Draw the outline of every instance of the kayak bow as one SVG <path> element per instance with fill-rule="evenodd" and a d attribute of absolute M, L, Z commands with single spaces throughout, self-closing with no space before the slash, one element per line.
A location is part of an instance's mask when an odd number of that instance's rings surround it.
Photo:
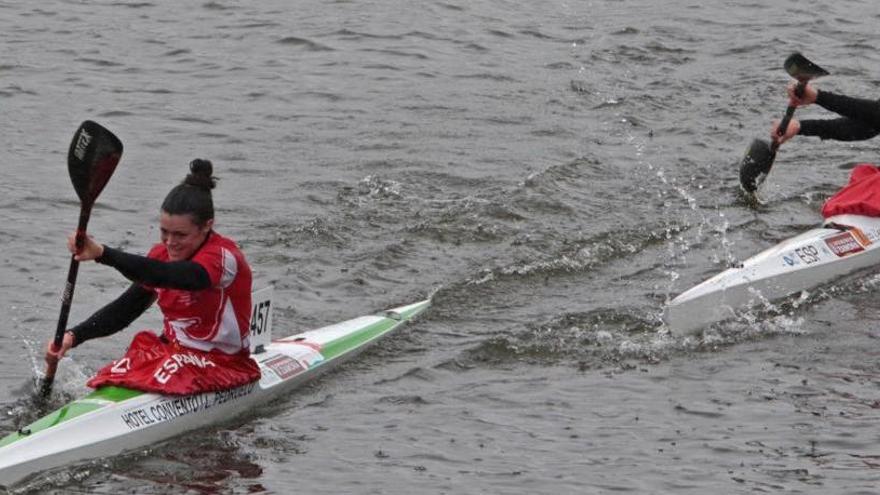
<path fill-rule="evenodd" d="M 733 317 L 745 310 L 807 290 L 851 273 L 877 264 L 880 260 L 880 218 L 855 215 L 840 215 L 827 218 L 822 227 L 813 229 L 791 238 L 744 261 L 741 265 L 724 271 L 677 296 L 665 308 L 664 320 L 673 331 L 690 332 Z"/>
<path fill-rule="evenodd" d="M 229 390 L 184 396 L 172 396 L 146 393 L 119 387 L 102 387 L 0 440 L 0 485 L 11 486 L 45 470 L 73 463 L 115 455 L 168 439 L 187 431 L 229 420 L 285 393 L 346 361 L 380 338 L 389 334 L 430 306 L 429 299 L 417 303 L 388 310 L 381 315 L 365 316 L 273 341 L 264 347 L 263 351 L 252 355 L 261 368 L 262 377 L 259 381 Z"/>

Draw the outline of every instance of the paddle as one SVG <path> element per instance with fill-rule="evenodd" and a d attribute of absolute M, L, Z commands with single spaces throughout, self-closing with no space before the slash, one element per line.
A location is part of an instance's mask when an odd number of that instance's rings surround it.
<path fill-rule="evenodd" d="M 85 240 L 86 229 L 94 203 L 112 175 L 121 157 L 123 147 L 121 141 L 107 129 L 92 121 L 84 121 L 73 137 L 68 154 L 68 169 L 71 180 L 81 203 L 79 221 L 76 233 L 76 247 L 81 250 Z M 66 329 L 78 271 L 79 263 L 72 254 L 66 284 L 63 294 L 61 310 L 53 344 L 54 349 L 60 348 Z M 57 361 L 48 363 L 41 388 L 41 395 L 45 397 L 50 393 L 57 367 Z"/>
<path fill-rule="evenodd" d="M 769 173 L 779 147 L 779 139 L 774 139 L 772 143 L 762 139 L 754 139 L 741 163 L 740 172 L 740 179 L 741 187 L 748 193 L 753 194 L 764 180 Z M 798 97 L 802 97 L 808 82 L 813 79 L 830 74 L 799 53 L 793 53 L 784 61 L 784 67 L 787 73 L 798 81 L 795 92 Z M 790 104 L 787 108 L 784 118 L 780 123 L 777 132 L 777 136 L 783 136 L 795 111 L 796 107 Z"/>

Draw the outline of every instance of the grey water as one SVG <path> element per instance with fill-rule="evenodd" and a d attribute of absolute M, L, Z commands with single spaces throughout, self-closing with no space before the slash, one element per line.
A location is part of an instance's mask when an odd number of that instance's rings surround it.
<path fill-rule="evenodd" d="M 124 157 L 93 213 L 89 230 L 100 242 L 143 253 L 157 240 L 158 205 L 194 157 L 210 158 L 222 183 L 215 192 L 218 231 L 239 240 L 254 270 L 256 284 L 276 286 L 275 334 L 291 334 L 432 296 L 434 305 L 419 320 L 341 369 L 243 418 L 123 456 L 57 469 L 12 490 L 16 493 L 436 493 L 867 494 L 880 492 L 880 272 L 866 271 L 779 305 L 687 336 L 668 331 L 660 321 L 664 302 L 716 272 L 819 222 L 822 201 L 845 183 L 852 163 L 877 161 L 877 142 L 835 143 L 800 137 L 782 147 L 757 209 L 739 196 L 737 165 L 752 137 L 765 136 L 786 105 L 783 59 L 797 50 L 832 72 L 818 87 L 869 98 L 880 92 L 880 5 L 862 0 L 780 2 L 623 0 L 516 2 L 505 0 L 182 2 L 95 0 L 0 1 L 0 224 L 0 357 L 0 435 L 11 432 L 36 415 L 28 401 L 48 337 L 54 332 L 68 260 L 64 238 L 75 227 L 79 205 L 66 173 L 66 147 L 80 121 L 94 119 L 118 134 L 125 146 Z M 131 330 L 78 347 L 60 367 L 54 406 L 81 395 L 90 374 L 125 350 Z M 111 269 L 82 265 L 70 320 L 77 323 L 128 285 Z M 133 328 L 159 328 L 160 316 L 152 309 Z M 812 107 L 797 115 L 821 117 Z"/>

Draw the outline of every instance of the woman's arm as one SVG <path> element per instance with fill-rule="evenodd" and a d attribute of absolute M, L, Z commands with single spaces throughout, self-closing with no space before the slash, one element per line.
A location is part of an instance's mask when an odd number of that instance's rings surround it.
<path fill-rule="evenodd" d="M 876 129 L 880 129 L 880 101 L 850 97 L 821 90 L 817 92 L 817 96 L 815 102 L 824 108 L 840 115 L 859 122 L 866 126 Z"/>
<path fill-rule="evenodd" d="M 166 262 L 128 253 L 104 246 L 102 255 L 95 261 L 115 268 L 128 279 L 137 282 L 153 287 L 187 290 L 202 290 L 210 288 L 212 284 L 207 270 L 201 264 L 191 261 L 182 261 Z"/>
<path fill-rule="evenodd" d="M 820 120 L 804 120 L 800 121 L 800 128 L 799 135 L 810 136 L 816 136 L 822 139 L 829 139 L 841 141 L 857 141 L 870 139 L 880 134 L 880 128 L 875 128 L 860 121 L 844 117 L 844 118 Z"/>
<path fill-rule="evenodd" d="M 155 293 L 139 284 L 135 283 L 130 286 L 122 295 L 96 312 L 90 317 L 78 325 L 69 330 L 74 336 L 74 347 L 87 340 L 111 335 L 120 331 L 128 326 L 148 309 L 156 299 Z"/>

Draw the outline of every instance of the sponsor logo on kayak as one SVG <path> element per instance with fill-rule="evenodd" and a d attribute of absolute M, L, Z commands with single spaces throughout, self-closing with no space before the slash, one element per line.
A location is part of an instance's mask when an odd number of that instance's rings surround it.
<path fill-rule="evenodd" d="M 321 344 L 304 340 L 301 336 L 290 339 L 284 339 L 272 341 L 276 344 L 284 344 L 284 354 L 295 359 L 308 369 L 310 369 L 324 361 L 325 357 L 321 352 L 323 348 Z"/>
<path fill-rule="evenodd" d="M 264 362 L 265 365 L 272 370 L 282 379 L 287 379 L 306 370 L 297 360 L 285 355 L 280 355 Z"/>
<path fill-rule="evenodd" d="M 856 239 L 861 245 L 866 247 L 871 245 L 872 241 L 868 237 L 860 228 L 852 227 L 850 231 Z"/>
<path fill-rule="evenodd" d="M 162 422 L 169 421 L 191 414 L 197 413 L 239 398 L 249 395 L 255 389 L 255 382 L 233 389 L 188 396 L 184 396 L 171 399 L 165 399 L 151 405 L 123 412 L 120 417 L 130 430 L 138 429 Z"/>
<path fill-rule="evenodd" d="M 826 245 L 830 248 L 833 253 L 839 257 L 843 257 L 852 254 L 860 252 L 864 250 L 862 246 L 851 233 L 848 231 L 825 239 Z"/>

